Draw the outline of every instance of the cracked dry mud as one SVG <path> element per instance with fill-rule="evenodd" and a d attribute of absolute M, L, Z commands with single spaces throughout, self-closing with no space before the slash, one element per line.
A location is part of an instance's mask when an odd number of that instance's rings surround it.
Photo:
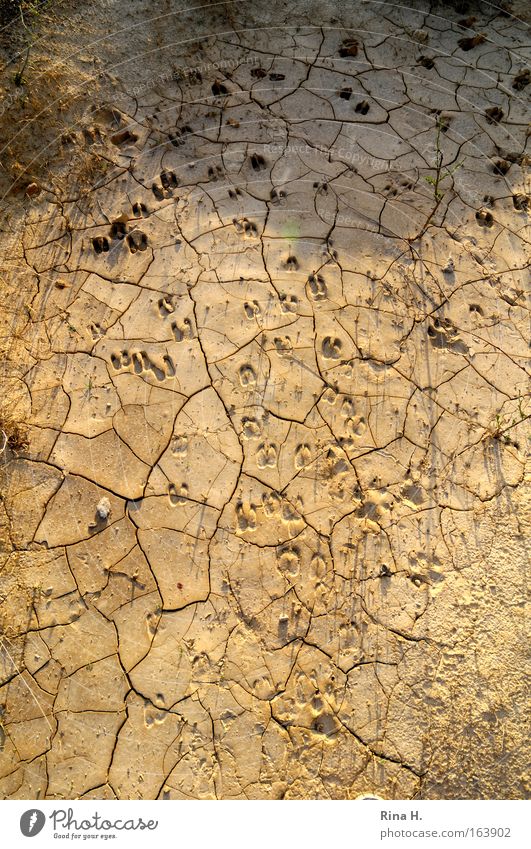
<path fill-rule="evenodd" d="M 468 20 L 449 4 L 273 4 L 266 11 L 248 5 L 175 15 L 176 4 L 132 4 L 139 16 L 123 18 L 132 51 L 114 70 L 114 95 L 72 132 L 89 134 L 108 170 L 88 188 L 57 181 L 26 202 L 19 243 L 10 245 L 12 279 L 27 295 L 8 387 L 13 408 L 27 430 L 27 445 L 3 452 L 4 565 L 2 573 L 2 797 L 67 799 L 354 798 L 368 792 L 386 798 L 518 798 L 525 795 L 525 542 L 530 496 L 525 487 L 529 376 L 528 222 L 526 24 L 476 3 Z M 167 41 L 140 42 L 157 12 Z M 111 5 L 100 12 L 115 31 L 117 10 Z"/>

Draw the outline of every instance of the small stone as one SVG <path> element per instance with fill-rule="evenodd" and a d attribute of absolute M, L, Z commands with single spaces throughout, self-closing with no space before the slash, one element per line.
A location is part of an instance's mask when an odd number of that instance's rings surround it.
<path fill-rule="evenodd" d="M 447 274 L 451 274 L 454 272 L 455 266 L 452 257 L 450 257 L 447 262 L 446 266 L 443 269 L 443 273 Z"/>
<path fill-rule="evenodd" d="M 111 507 L 109 499 L 107 497 L 103 497 L 99 502 L 96 509 L 97 518 L 101 520 L 106 520 L 109 516 L 111 512 Z"/>
<path fill-rule="evenodd" d="M 36 196 L 41 192 L 41 188 L 40 187 L 37 183 L 33 182 L 26 187 L 26 194 L 28 197 L 32 197 Z"/>

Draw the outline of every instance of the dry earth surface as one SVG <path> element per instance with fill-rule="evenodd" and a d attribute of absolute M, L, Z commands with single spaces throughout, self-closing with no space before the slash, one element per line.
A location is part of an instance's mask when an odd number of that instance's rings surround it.
<path fill-rule="evenodd" d="M 525 4 L 341 2 L 196 3 L 96 0 L 23 5 L 23 17 L 6 14 L 1 39 L 2 346 L 1 621 L 1 798 L 63 799 L 352 798 L 368 793 L 387 798 L 520 798 L 526 795 L 525 664 L 525 580 L 529 503 L 525 464 L 529 413 L 528 50 Z"/>

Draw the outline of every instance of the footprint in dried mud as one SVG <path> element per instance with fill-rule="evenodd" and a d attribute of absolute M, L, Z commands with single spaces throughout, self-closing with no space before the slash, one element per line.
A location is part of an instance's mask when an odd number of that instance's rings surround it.
<path fill-rule="evenodd" d="M 493 226 L 494 220 L 491 212 L 485 209 L 482 209 L 477 212 L 475 216 L 478 223 L 481 227 L 489 228 Z"/>
<path fill-rule="evenodd" d="M 228 95 L 230 92 L 226 85 L 220 80 L 215 80 L 211 87 L 212 94 L 216 97 Z"/>
<path fill-rule="evenodd" d="M 289 357 L 293 352 L 293 345 L 289 336 L 283 337 L 276 337 L 273 339 L 277 355 L 281 357 Z"/>
<path fill-rule="evenodd" d="M 435 318 L 433 324 L 428 324 L 427 333 L 429 338 L 434 348 L 451 350 L 456 353 L 464 354 L 468 353 L 468 347 L 461 338 L 457 330 L 449 319 L 444 319 Z"/>
<path fill-rule="evenodd" d="M 170 297 L 163 297 L 158 300 L 158 306 L 159 312 L 162 317 L 165 317 L 173 313 L 175 309 L 173 301 Z"/>
<path fill-rule="evenodd" d="M 190 319 L 185 318 L 180 326 L 175 320 L 171 325 L 172 334 L 176 342 L 181 342 L 195 338 L 194 327 Z"/>
<path fill-rule="evenodd" d="M 140 218 L 144 218 L 149 216 L 149 212 L 147 207 L 144 203 L 140 202 L 135 202 L 132 206 L 132 210 L 135 217 Z"/>
<path fill-rule="evenodd" d="M 238 501 L 236 505 L 236 512 L 238 532 L 255 531 L 257 524 L 256 511 L 253 504 L 244 505 L 242 501 Z"/>
<path fill-rule="evenodd" d="M 92 239 L 93 248 L 96 254 L 100 254 L 105 253 L 109 251 L 109 243 L 107 238 L 102 236 L 97 236 Z"/>
<path fill-rule="evenodd" d="M 255 238 L 258 234 L 258 230 L 255 224 L 246 218 L 240 219 L 242 220 L 233 219 L 233 224 L 236 230 L 236 232 L 249 238 Z"/>
<path fill-rule="evenodd" d="M 284 190 L 273 188 L 270 193 L 270 199 L 272 204 L 279 205 L 284 205 L 286 198 L 286 193 Z"/>
<path fill-rule="evenodd" d="M 296 313 L 298 309 L 298 298 L 294 295 L 289 295 L 283 293 L 279 295 L 281 310 L 284 313 Z"/>
<path fill-rule="evenodd" d="M 125 221 L 121 219 L 112 222 L 110 230 L 110 236 L 112 240 L 123 240 L 127 233 L 127 227 Z"/>
<path fill-rule="evenodd" d="M 435 64 L 433 57 L 422 55 L 418 58 L 417 63 L 423 67 L 429 70 L 433 69 Z"/>
<path fill-rule="evenodd" d="M 295 452 L 294 463 L 295 469 L 299 470 L 307 466 L 311 463 L 311 453 L 310 448 L 308 444 L 303 443 L 298 445 Z"/>
<path fill-rule="evenodd" d="M 483 33 L 479 33 L 471 37 L 465 37 L 458 40 L 458 45 L 463 51 L 467 52 L 480 45 L 486 41 L 486 37 Z"/>
<path fill-rule="evenodd" d="M 327 287 L 324 279 L 320 274 L 312 275 L 308 278 L 307 287 L 310 298 L 317 301 L 325 299 L 327 296 Z"/>
<path fill-rule="evenodd" d="M 214 166 L 209 166 L 207 173 L 209 180 L 214 182 L 223 177 L 225 173 L 223 168 L 219 164 Z M 237 189 L 235 194 L 241 194 L 241 192 Z"/>
<path fill-rule="evenodd" d="M 522 91 L 529 83 L 531 79 L 531 73 L 530 69 L 526 68 L 519 71 L 514 78 L 512 84 L 512 88 L 518 91 Z"/>
<path fill-rule="evenodd" d="M 355 108 L 355 112 L 359 114 L 365 115 L 369 112 L 370 108 L 370 104 L 367 100 L 363 100 L 357 104 Z"/>
<path fill-rule="evenodd" d="M 168 489 L 168 495 L 171 506 L 175 506 L 185 504 L 188 498 L 188 486 L 184 483 L 182 483 L 178 490 L 174 483 L 170 483 Z"/>
<path fill-rule="evenodd" d="M 354 90 L 350 87 L 343 87 L 339 92 L 339 97 L 344 100 L 349 101 L 352 95 L 353 91 Z"/>
<path fill-rule="evenodd" d="M 141 350 L 137 350 L 130 352 L 125 349 L 120 352 L 113 352 L 110 356 L 111 364 L 116 371 L 122 371 L 133 367 L 133 372 L 138 375 L 151 371 L 158 381 L 162 381 L 175 376 L 176 371 L 172 358 L 166 354 L 162 357 L 163 368 L 159 367 L 151 360 L 146 351 Z"/>
<path fill-rule="evenodd" d="M 265 515 L 268 517 L 278 514 L 281 506 L 281 496 L 275 491 L 263 492 L 261 497 L 262 507 Z"/>
<path fill-rule="evenodd" d="M 339 49 L 339 56 L 342 58 L 355 58 L 358 54 L 359 46 L 358 41 L 354 38 L 347 38 L 343 40 L 343 41 Z"/>
<path fill-rule="evenodd" d="M 268 468 L 274 468 L 277 466 L 278 456 L 278 450 L 276 445 L 271 442 L 266 442 L 259 445 L 256 455 L 256 461 L 258 468 L 263 469 Z"/>
<path fill-rule="evenodd" d="M 339 359 L 341 355 L 342 344 L 340 339 L 328 336 L 323 339 L 321 348 L 323 357 L 327 359 Z"/>
<path fill-rule="evenodd" d="M 173 196 L 173 189 L 178 186 L 178 179 L 173 171 L 163 171 L 160 175 L 160 185 L 156 183 L 153 183 L 152 188 L 152 192 L 157 200 L 162 200 Z"/>
<path fill-rule="evenodd" d="M 294 578 L 299 574 L 301 562 L 301 558 L 300 549 L 296 546 L 282 547 L 278 553 L 278 568 L 284 575 L 290 578 Z"/>
<path fill-rule="evenodd" d="M 283 264 L 283 267 L 288 271 L 296 271 L 299 267 L 299 263 L 297 259 L 294 255 L 289 255 Z"/>
<path fill-rule="evenodd" d="M 116 146 L 122 147 L 131 145 L 135 143 L 138 139 L 138 135 L 127 129 L 124 129 L 110 136 L 110 141 Z"/>
<path fill-rule="evenodd" d="M 256 318 L 261 316 L 261 308 L 259 304 L 255 299 L 251 302 L 245 302 L 243 307 L 247 319 L 252 320 Z"/>
<path fill-rule="evenodd" d="M 242 435 L 246 440 L 257 439 L 261 436 L 262 432 L 262 427 L 260 422 L 255 418 L 246 418 L 248 417 L 242 419 Z"/>
<path fill-rule="evenodd" d="M 503 110 L 499 106 L 494 106 L 485 110 L 485 115 L 489 124 L 495 124 L 500 123 L 503 118 L 504 114 Z"/>
<path fill-rule="evenodd" d="M 256 153 L 253 153 L 250 158 L 251 167 L 252 167 L 254 171 L 260 171 L 266 169 L 266 162 L 265 158 L 261 155 Z"/>
<path fill-rule="evenodd" d="M 529 200 L 528 196 L 522 193 L 517 193 L 513 195 L 513 205 L 516 210 L 521 211 L 527 211 L 529 207 Z"/>
<path fill-rule="evenodd" d="M 511 168 L 512 163 L 509 161 L 501 159 L 497 159 L 493 164 L 492 169 L 496 175 L 497 174 L 501 176 L 505 176 Z"/>
<path fill-rule="evenodd" d="M 148 246 L 148 240 L 146 235 L 141 231 L 135 230 L 127 235 L 126 239 L 130 252 L 134 254 L 139 251 L 142 252 L 146 250 Z"/>
<path fill-rule="evenodd" d="M 172 146 L 176 147 L 180 147 L 184 145 L 189 136 L 193 134 L 192 128 L 188 125 L 184 125 L 180 128 L 176 126 L 174 133 L 169 134 L 169 139 Z"/>
<path fill-rule="evenodd" d="M 352 437 L 359 437 L 363 436 L 367 429 L 366 420 L 361 416 L 358 416 L 349 418 L 345 421 L 345 428 L 348 434 Z"/>
<path fill-rule="evenodd" d="M 188 451 L 188 437 L 185 435 L 176 435 L 172 441 L 170 447 L 172 454 L 185 456 Z"/>
<path fill-rule="evenodd" d="M 241 386 L 244 387 L 251 386 L 256 384 L 256 375 L 254 369 L 249 365 L 245 365 L 240 367 L 239 372 L 239 378 Z"/>

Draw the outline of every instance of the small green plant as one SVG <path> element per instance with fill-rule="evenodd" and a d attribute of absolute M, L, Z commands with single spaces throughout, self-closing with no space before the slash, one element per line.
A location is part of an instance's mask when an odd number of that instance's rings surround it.
<path fill-rule="evenodd" d="M 511 445 L 519 449 L 519 444 L 513 440 L 509 433 L 514 428 L 531 417 L 531 413 L 525 413 L 523 406 L 524 398 L 520 395 L 517 400 L 517 414 L 513 413 L 512 417 L 507 414 L 500 411 L 496 413 L 494 420 L 486 430 L 483 439 L 492 439 L 501 441 L 506 445 Z"/>
<path fill-rule="evenodd" d="M 447 129 L 447 122 L 439 115 L 436 124 L 436 138 L 435 145 L 436 149 L 435 176 L 427 174 L 424 178 L 429 184 L 433 186 L 434 198 L 437 206 L 443 198 L 446 190 L 441 188 L 441 184 L 447 177 L 451 177 L 461 166 L 461 162 L 457 163 L 451 167 L 444 167 L 444 155 L 440 145 L 441 133 Z"/>

